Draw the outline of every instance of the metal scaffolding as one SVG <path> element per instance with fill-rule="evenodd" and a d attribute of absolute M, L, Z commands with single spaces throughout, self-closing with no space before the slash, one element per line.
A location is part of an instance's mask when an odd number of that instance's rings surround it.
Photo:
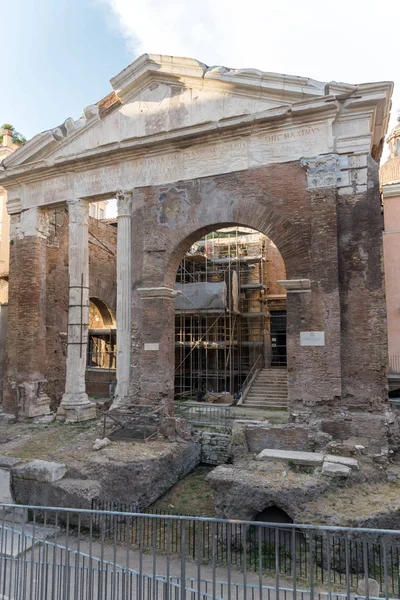
<path fill-rule="evenodd" d="M 177 302 L 175 316 L 175 398 L 180 399 L 187 398 L 201 400 L 207 392 L 227 392 L 233 395 L 238 392 L 252 366 L 261 355 L 264 363 L 270 364 L 273 352 L 270 337 L 270 315 L 267 296 L 267 238 L 258 232 L 247 228 L 234 227 L 215 231 L 194 244 L 179 266 L 176 281 L 184 298 Z M 216 283 L 223 284 L 226 291 L 220 298 L 211 297 Z M 190 292 L 185 296 L 185 285 Z"/>

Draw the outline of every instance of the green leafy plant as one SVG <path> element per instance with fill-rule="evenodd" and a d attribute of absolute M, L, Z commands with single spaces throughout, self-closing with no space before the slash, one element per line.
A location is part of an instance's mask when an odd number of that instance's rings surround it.
<path fill-rule="evenodd" d="M 1 127 L 0 139 L 0 143 L 4 142 L 3 141 L 3 134 L 4 130 L 8 130 L 11 131 L 12 135 L 12 142 L 17 144 L 24 145 L 26 142 L 26 138 L 20 133 L 16 131 L 14 126 L 8 123 L 4 123 Z"/>

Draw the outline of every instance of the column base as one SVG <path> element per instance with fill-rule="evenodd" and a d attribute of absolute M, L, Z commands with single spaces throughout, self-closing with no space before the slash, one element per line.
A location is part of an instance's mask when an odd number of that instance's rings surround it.
<path fill-rule="evenodd" d="M 112 404 L 109 410 L 119 409 L 123 409 L 128 407 L 132 403 L 128 397 L 121 397 L 115 396 L 113 400 Z"/>
<path fill-rule="evenodd" d="M 63 395 L 62 401 L 58 409 L 56 419 L 57 421 L 61 421 L 67 423 L 74 423 L 94 419 L 96 418 L 96 413 L 95 404 L 90 402 L 86 393 L 79 393 L 75 394 L 71 393 L 67 393 Z"/>

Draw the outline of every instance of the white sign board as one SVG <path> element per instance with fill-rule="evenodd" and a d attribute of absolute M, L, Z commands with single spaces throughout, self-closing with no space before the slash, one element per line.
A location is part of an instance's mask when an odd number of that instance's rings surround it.
<path fill-rule="evenodd" d="M 159 349 L 159 343 L 145 343 L 144 346 L 144 350 L 147 351 L 158 351 Z"/>
<path fill-rule="evenodd" d="M 312 331 L 310 332 L 300 332 L 300 346 L 325 346 L 325 333 L 317 331 Z"/>

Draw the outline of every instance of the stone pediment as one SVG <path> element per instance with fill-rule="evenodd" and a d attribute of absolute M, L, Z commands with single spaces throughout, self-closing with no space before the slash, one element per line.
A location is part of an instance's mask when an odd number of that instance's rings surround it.
<path fill-rule="evenodd" d="M 84 109 L 82 117 L 76 121 L 69 117 L 61 126 L 37 135 L 22 148 L 3 161 L 2 165 L 8 175 L 20 173 L 27 167 L 42 169 L 110 152 L 124 150 L 133 146 L 147 148 L 148 142 L 157 144 L 198 135 L 217 130 L 223 132 L 246 123 L 251 127 L 255 119 L 285 121 L 289 117 L 320 113 L 329 110 L 337 112 L 338 100 L 348 104 L 353 110 L 370 104 L 378 114 L 374 121 L 382 127 L 375 137 L 379 144 L 391 84 L 363 84 L 359 86 L 335 83 L 325 84 L 308 78 L 269 73 L 253 69 L 233 70 L 221 66 L 209 67 L 193 59 L 146 54 L 139 58 L 110 81 L 114 91 L 100 102 Z"/>

